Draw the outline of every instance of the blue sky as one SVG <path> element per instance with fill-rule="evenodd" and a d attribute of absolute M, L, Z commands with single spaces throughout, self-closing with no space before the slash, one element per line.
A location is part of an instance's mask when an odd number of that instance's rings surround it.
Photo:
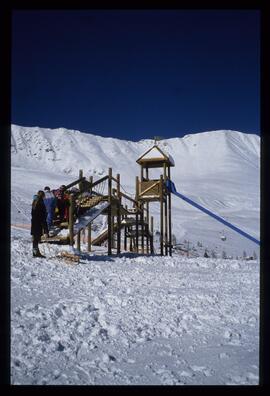
<path fill-rule="evenodd" d="M 36 11 L 18 10 L 13 12 L 12 39 L 12 123 L 24 126 L 35 126 L 53 128 L 63 127 L 123 139 L 136 140 L 158 136 L 168 138 L 210 130 L 228 129 L 260 134 L 260 12 L 255 10 L 96 10 L 64 11 L 44 10 Z"/>

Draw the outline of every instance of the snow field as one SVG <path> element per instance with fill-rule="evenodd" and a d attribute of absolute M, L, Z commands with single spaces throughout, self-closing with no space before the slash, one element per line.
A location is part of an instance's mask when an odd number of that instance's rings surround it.
<path fill-rule="evenodd" d="M 54 189 L 77 179 L 79 169 L 83 169 L 85 177 L 93 176 L 95 180 L 107 174 L 109 166 L 113 168 L 113 174 L 121 173 L 121 186 L 132 196 L 135 191 L 135 177 L 140 171 L 135 160 L 154 144 L 152 140 L 133 142 L 101 137 L 61 128 L 54 130 L 13 126 L 11 140 L 12 163 L 11 184 L 11 384 L 76 385 L 253 385 L 258 385 L 259 347 L 259 262 L 225 259 L 186 258 L 175 253 L 173 257 L 122 255 L 109 257 L 103 247 L 98 247 L 89 255 L 83 254 L 78 265 L 55 257 L 58 253 L 70 247 L 42 244 L 41 248 L 47 259 L 33 259 L 31 238 L 29 229 L 32 195 L 46 185 Z M 260 141 L 259 136 L 233 131 L 212 131 L 159 141 L 160 148 L 173 157 L 176 165 L 171 171 L 172 179 L 180 192 L 259 239 L 260 204 L 259 199 L 260 181 L 259 177 Z M 244 249 L 248 255 L 259 254 L 259 248 L 230 229 L 225 229 L 226 241 L 219 239 L 224 226 L 172 195 L 172 219 L 173 231 L 178 243 L 188 242 L 202 257 L 205 250 L 215 250 L 219 258 L 225 250 L 227 256 L 242 257 Z M 94 222 L 92 235 L 98 234 L 106 225 L 106 216 L 99 216 Z M 159 205 L 152 204 L 151 211 L 154 217 L 154 229 L 159 230 Z M 160 170 L 152 170 L 149 177 L 159 177 Z M 156 249 L 158 253 L 158 236 L 155 235 Z"/>
<path fill-rule="evenodd" d="M 12 384 L 103 384 L 139 385 L 232 384 L 258 384 L 258 341 L 259 273 L 258 261 L 245 261 L 213 259 L 149 256 L 133 256 L 129 254 L 109 257 L 99 251 L 99 255 L 92 254 L 77 265 L 52 257 L 67 247 L 43 244 L 41 248 L 49 259 L 32 259 L 29 231 L 13 229 L 12 234 L 11 305 L 11 360 Z"/>

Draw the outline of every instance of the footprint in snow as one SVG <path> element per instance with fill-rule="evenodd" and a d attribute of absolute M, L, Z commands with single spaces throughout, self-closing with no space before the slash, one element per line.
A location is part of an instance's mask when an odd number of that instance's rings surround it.
<path fill-rule="evenodd" d="M 230 357 L 231 356 L 227 353 L 223 352 L 219 354 L 219 359 L 225 359 Z"/>
<path fill-rule="evenodd" d="M 204 366 L 199 366 L 193 365 L 195 366 L 191 366 L 191 369 L 195 372 L 199 372 L 203 374 L 204 376 L 208 377 L 212 375 L 213 374 L 213 370 L 210 369 Z"/>
<path fill-rule="evenodd" d="M 229 343 L 235 345 L 240 345 L 241 335 L 239 332 L 228 329 L 224 331 L 224 337 L 228 342 Z"/>

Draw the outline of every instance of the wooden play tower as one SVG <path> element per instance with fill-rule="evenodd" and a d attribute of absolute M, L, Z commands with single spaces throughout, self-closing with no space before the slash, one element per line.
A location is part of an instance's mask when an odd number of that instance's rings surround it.
<path fill-rule="evenodd" d="M 166 186 L 166 182 L 170 177 L 170 167 L 174 166 L 174 160 L 167 155 L 155 144 L 136 161 L 141 167 L 141 178 L 136 177 L 136 190 L 135 199 L 121 191 L 120 174 L 114 177 L 110 167 L 107 174 L 94 182 L 92 176 L 87 180 L 83 175 L 83 171 L 79 170 L 79 178 L 65 187 L 69 198 L 69 214 L 67 222 L 59 224 L 59 233 L 51 237 L 42 238 L 42 242 L 59 243 L 74 245 L 76 238 L 77 242 L 77 249 L 81 251 L 81 236 L 87 235 L 87 250 L 91 252 L 91 247 L 107 244 L 108 255 L 112 255 L 113 251 L 120 255 L 121 251 L 121 244 L 124 251 L 130 251 L 134 253 L 154 254 L 154 248 L 153 237 L 154 233 L 153 216 L 150 216 L 149 207 L 151 202 L 160 202 L 160 254 L 172 255 L 171 195 Z M 98 235 L 92 238 L 92 222 L 98 215 L 105 215 L 107 219 L 107 227 Z M 162 168 L 162 173 L 158 179 L 151 179 L 148 171 L 153 168 Z M 67 228 L 68 232 L 61 235 L 62 230 Z M 129 204 L 124 206 L 123 201 Z"/>
<path fill-rule="evenodd" d="M 160 254 L 164 256 L 164 247 L 165 249 L 165 255 L 172 255 L 172 233 L 171 210 L 171 192 L 167 189 L 166 184 L 167 179 L 170 180 L 170 168 L 175 166 L 172 157 L 164 153 L 159 146 L 155 144 L 135 161 L 141 166 L 141 178 L 137 177 L 136 180 L 136 200 L 138 201 L 142 214 L 144 211 L 144 207 L 146 207 L 147 218 L 145 223 L 149 224 L 149 206 L 150 202 L 160 202 Z M 153 168 L 161 168 L 162 173 L 159 179 L 151 179 L 149 175 L 149 170 Z"/>

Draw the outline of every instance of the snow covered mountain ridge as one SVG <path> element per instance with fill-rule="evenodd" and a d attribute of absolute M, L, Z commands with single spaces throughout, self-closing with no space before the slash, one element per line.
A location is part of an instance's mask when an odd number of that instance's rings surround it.
<path fill-rule="evenodd" d="M 34 127 L 24 127 L 12 125 L 11 145 L 12 159 L 12 166 L 52 171 L 74 175 L 78 175 L 78 169 L 83 169 L 86 174 L 94 174 L 101 175 L 107 172 L 108 167 L 112 167 L 114 172 L 135 176 L 140 170 L 135 161 L 143 152 L 153 145 L 154 141 L 147 139 L 136 142 L 98 136 L 62 128 L 54 129 L 49 129 Z M 242 170 L 248 166 L 248 172 L 257 171 L 259 166 L 260 146 L 260 140 L 259 136 L 240 132 L 224 130 L 199 133 L 178 138 L 164 139 L 158 143 L 161 149 L 173 156 L 176 166 L 172 171 L 177 180 L 178 175 L 194 177 L 226 171 L 226 165 L 230 162 L 230 170 Z"/>

